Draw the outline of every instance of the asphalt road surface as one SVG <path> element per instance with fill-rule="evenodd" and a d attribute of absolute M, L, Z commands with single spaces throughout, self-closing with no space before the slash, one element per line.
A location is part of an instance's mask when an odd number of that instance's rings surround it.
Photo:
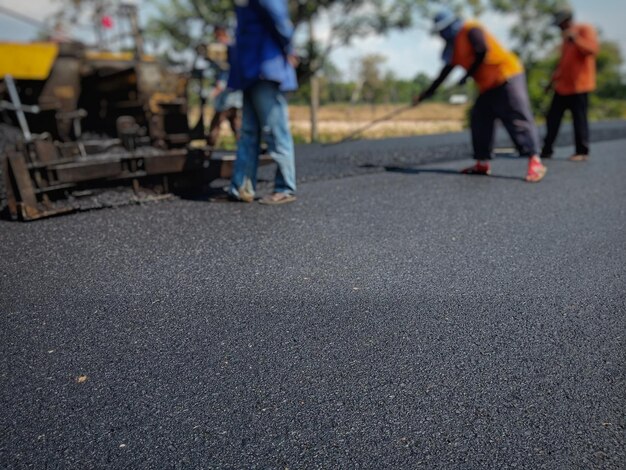
<path fill-rule="evenodd" d="M 494 161 L 494 178 L 463 176 L 455 172 L 470 160 L 416 166 L 394 162 L 361 167 L 371 173 L 331 178 L 319 174 L 301 185 L 297 203 L 281 207 L 184 200 L 90 212 L 32 223 L 0 222 L 0 468 L 197 468 L 296 469 L 300 468 L 435 469 L 620 469 L 626 464 L 625 438 L 626 374 L 626 140 L 596 142 L 588 164 L 565 161 L 572 148 L 560 147 L 542 184 L 524 184 L 525 161 L 505 157 Z"/>

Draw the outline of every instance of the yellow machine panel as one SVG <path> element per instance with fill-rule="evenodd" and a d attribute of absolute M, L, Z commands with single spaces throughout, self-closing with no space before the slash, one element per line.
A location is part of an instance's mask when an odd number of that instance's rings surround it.
<path fill-rule="evenodd" d="M 59 51 L 58 45 L 54 43 L 32 43 L 28 44 L 10 43 L 0 43 L 0 79 L 2 79 L 7 75 L 11 75 L 18 80 L 44 80 L 48 78 Z"/>
<path fill-rule="evenodd" d="M 129 62 L 134 59 L 134 54 L 131 52 L 119 52 L 105 51 L 91 50 L 86 52 L 85 57 L 87 60 L 94 61 L 120 61 Z"/>
<path fill-rule="evenodd" d="M 135 60 L 135 54 L 132 52 L 121 52 L 103 51 L 91 50 L 86 52 L 85 58 L 90 61 L 106 61 L 110 62 L 114 61 L 123 62 L 131 62 Z M 151 55 L 143 55 L 141 60 L 144 62 L 156 62 L 156 58 Z"/>

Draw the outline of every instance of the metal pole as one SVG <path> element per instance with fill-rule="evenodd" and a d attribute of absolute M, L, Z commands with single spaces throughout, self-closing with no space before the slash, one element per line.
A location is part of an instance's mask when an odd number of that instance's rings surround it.
<path fill-rule="evenodd" d="M 310 80 L 311 92 L 311 100 L 310 104 L 311 118 L 311 133 L 310 137 L 312 142 L 317 142 L 319 139 L 318 120 L 319 102 L 320 86 L 319 79 L 314 73 Z"/>
<path fill-rule="evenodd" d="M 142 32 L 139 24 L 138 13 L 138 9 L 136 5 L 127 3 L 122 3 L 120 6 L 120 10 L 123 15 L 127 16 L 130 23 L 132 37 L 133 37 L 135 49 L 135 53 L 138 61 L 142 60 L 144 53 L 144 45 Z"/>
<path fill-rule="evenodd" d="M 93 20 L 95 24 L 95 32 L 97 37 L 98 45 L 98 50 L 102 50 L 106 49 L 105 40 L 104 29 L 102 23 L 104 13 L 102 1 L 98 1 L 95 7 L 93 14 Z"/>
<path fill-rule="evenodd" d="M 312 69 L 312 73 L 310 79 L 310 122 L 311 126 L 310 135 L 311 142 L 316 142 L 319 140 L 318 127 L 319 94 L 319 80 L 317 76 L 315 68 L 318 67 L 317 60 L 309 62 Z M 313 55 L 315 48 L 315 38 L 313 17 L 311 17 L 308 22 L 309 30 L 310 52 Z"/>
<path fill-rule="evenodd" d="M 325 146 L 330 146 L 337 145 L 353 140 L 357 136 L 358 136 L 376 124 L 385 121 L 389 120 L 396 116 L 409 110 L 417 106 L 418 105 L 411 104 L 406 106 L 399 108 L 385 115 L 370 122 L 342 139 L 338 141 L 322 145 Z"/>
<path fill-rule="evenodd" d="M 32 135 L 29 128 L 18 92 L 13 78 L 11 75 L 6 75 L 4 79 L 9 93 L 10 98 L 15 108 L 15 112 L 17 117 L 18 122 L 23 133 L 26 141 L 29 142 L 32 140 Z"/>

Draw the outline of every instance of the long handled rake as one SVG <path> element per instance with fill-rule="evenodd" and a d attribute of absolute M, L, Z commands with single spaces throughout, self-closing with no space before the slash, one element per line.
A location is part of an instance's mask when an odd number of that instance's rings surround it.
<path fill-rule="evenodd" d="M 366 125 L 351 133 L 347 136 L 337 141 L 328 143 L 322 145 L 324 146 L 332 146 L 341 144 L 353 140 L 358 136 L 375 125 L 381 122 L 387 121 L 407 111 L 416 107 L 419 103 L 417 104 L 410 104 L 397 109 L 385 115 L 370 122 Z"/>

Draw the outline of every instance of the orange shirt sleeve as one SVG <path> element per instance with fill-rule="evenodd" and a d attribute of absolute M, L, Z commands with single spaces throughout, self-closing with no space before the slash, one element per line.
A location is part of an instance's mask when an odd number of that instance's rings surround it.
<path fill-rule="evenodd" d="M 599 51 L 599 44 L 596 32 L 594 28 L 588 25 L 580 25 L 575 32 L 573 42 L 576 47 L 585 55 L 597 55 Z"/>

